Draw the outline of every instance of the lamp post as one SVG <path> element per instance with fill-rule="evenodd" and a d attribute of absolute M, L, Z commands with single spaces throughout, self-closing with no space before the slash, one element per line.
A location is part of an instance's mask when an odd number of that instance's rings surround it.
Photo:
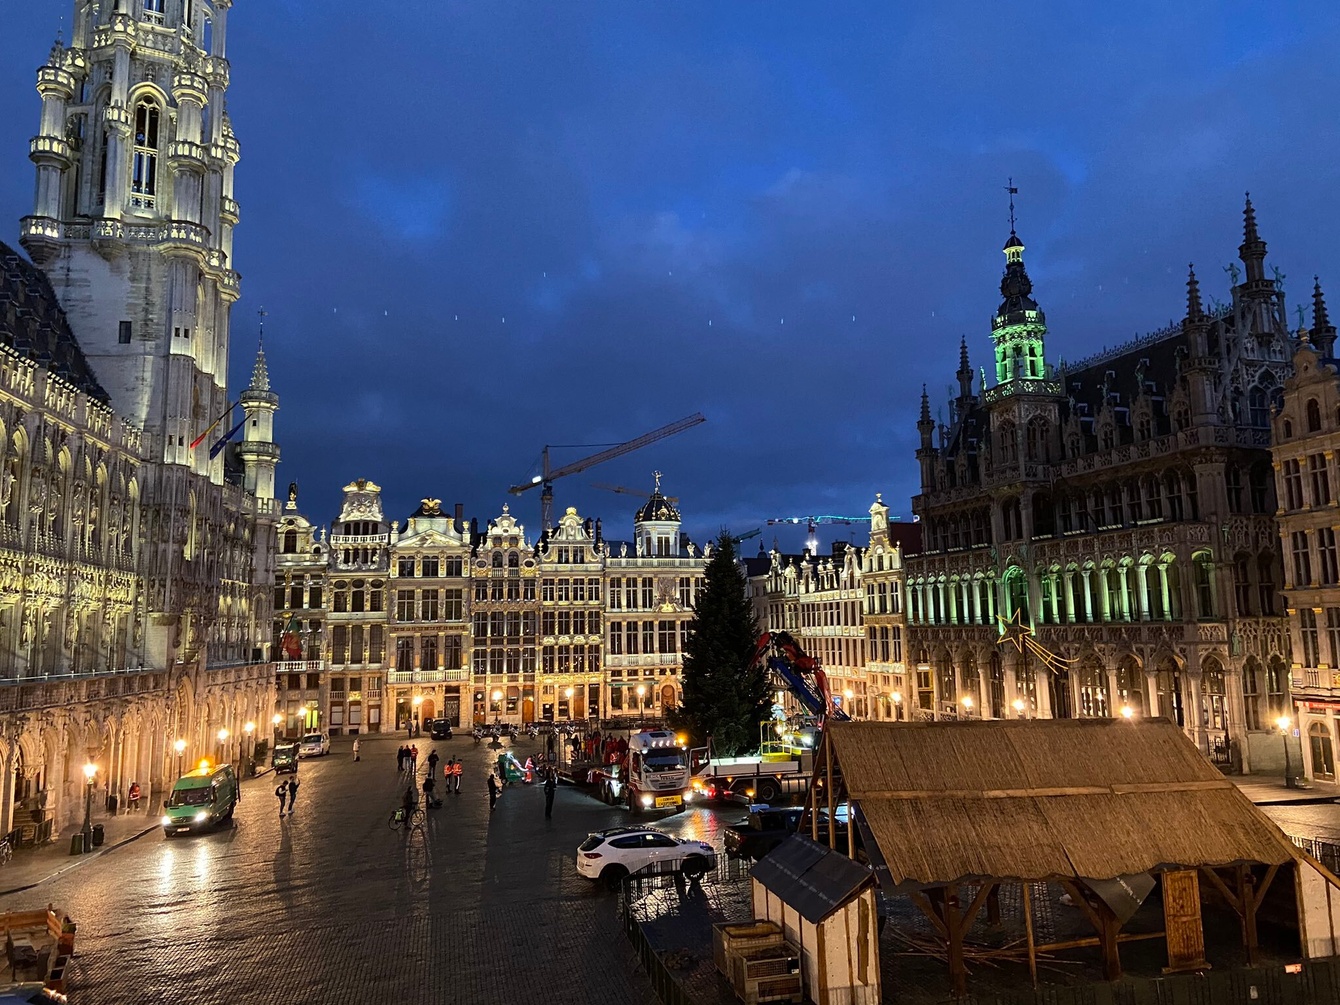
<path fill-rule="evenodd" d="M 173 747 L 176 753 L 178 761 L 178 776 L 181 777 L 182 758 L 187 744 L 185 740 L 179 738 L 174 742 Z"/>
<path fill-rule="evenodd" d="M 1134 715 L 1134 710 L 1132 706 L 1128 705 L 1123 705 L 1120 710 L 1120 713 L 1122 717 L 1128 720 L 1132 719 Z"/>
<path fill-rule="evenodd" d="M 568 709 L 569 713 L 568 718 L 570 722 L 574 721 L 575 717 L 572 703 L 575 692 L 573 687 L 569 686 L 564 693 L 568 703 Z"/>
<path fill-rule="evenodd" d="M 960 699 L 965 711 L 965 719 L 971 718 L 972 710 L 974 706 L 974 701 L 971 695 L 965 695 Z"/>
<path fill-rule="evenodd" d="M 247 721 L 242 728 L 244 732 L 248 749 L 247 754 L 249 757 L 254 750 L 253 735 L 257 725 L 252 721 Z M 241 770 L 243 755 L 243 740 L 239 737 L 239 773 Z"/>
<path fill-rule="evenodd" d="M 412 702 L 412 720 L 415 734 L 418 735 L 420 731 L 420 707 L 423 701 L 423 695 L 414 695 Z"/>
<path fill-rule="evenodd" d="M 894 707 L 894 718 L 896 722 L 901 719 L 903 696 L 900 691 L 894 691 L 891 696 Z"/>
<path fill-rule="evenodd" d="M 645 710 L 645 700 L 646 688 L 644 684 L 638 684 L 636 688 L 636 694 L 638 698 L 638 717 L 641 718 Z"/>
<path fill-rule="evenodd" d="M 230 734 L 229 730 L 221 727 L 216 735 L 219 742 L 219 753 L 218 760 L 222 761 L 226 760 L 227 749 L 226 744 Z"/>
<path fill-rule="evenodd" d="M 495 688 L 491 693 L 491 699 L 494 706 L 495 721 L 495 725 L 500 724 L 500 716 L 501 708 L 500 703 L 503 695 L 501 690 Z"/>
<path fill-rule="evenodd" d="M 1019 718 L 1025 718 L 1024 712 L 1026 706 L 1024 700 L 1017 698 L 1012 701 L 1012 706 L 1016 712 Z"/>
<path fill-rule="evenodd" d="M 1288 732 L 1292 722 L 1288 716 L 1281 716 L 1275 721 L 1281 732 L 1284 745 L 1285 762 L 1284 775 L 1286 787 L 1296 787 L 1292 773 L 1288 741 Z"/>
<path fill-rule="evenodd" d="M 277 712 L 272 718 L 272 722 L 274 733 L 274 739 L 275 745 L 278 745 L 280 728 L 284 721 L 284 716 Z"/>
<path fill-rule="evenodd" d="M 91 814 L 93 792 L 97 770 L 97 766 L 90 762 L 84 765 L 83 770 L 86 779 L 84 817 L 82 830 L 83 842 L 83 851 L 86 853 L 90 851 L 92 846 L 92 837 Z"/>

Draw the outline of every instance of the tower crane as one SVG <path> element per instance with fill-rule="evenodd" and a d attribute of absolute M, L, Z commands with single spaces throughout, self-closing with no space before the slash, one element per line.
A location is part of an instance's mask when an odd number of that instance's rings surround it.
<path fill-rule="evenodd" d="M 589 456 L 555 469 L 550 465 L 550 450 L 553 445 L 545 445 L 542 451 L 541 474 L 535 475 L 529 482 L 509 487 L 509 493 L 519 495 L 537 486 L 542 486 L 541 503 L 543 529 L 547 530 L 552 527 L 553 483 L 556 479 L 578 473 L 596 465 L 634 451 L 703 423 L 706 419 L 700 412 L 694 414 Z"/>
<path fill-rule="evenodd" d="M 824 515 L 812 515 L 791 517 L 771 518 L 767 520 L 768 525 L 785 524 L 797 524 L 805 523 L 807 527 L 807 547 L 812 555 L 817 554 L 818 543 L 816 531 L 816 526 L 822 524 L 833 524 L 848 525 L 858 523 L 869 523 L 871 519 L 870 515 L 856 516 Z"/>

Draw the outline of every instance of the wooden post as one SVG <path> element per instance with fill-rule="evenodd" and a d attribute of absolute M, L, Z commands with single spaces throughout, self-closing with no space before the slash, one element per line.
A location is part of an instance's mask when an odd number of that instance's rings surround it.
<path fill-rule="evenodd" d="M 828 723 L 824 722 L 823 739 L 825 750 L 825 782 L 828 816 L 828 841 L 830 849 L 835 850 L 836 844 L 835 795 L 833 781 L 831 738 Z"/>
<path fill-rule="evenodd" d="M 1084 888 L 1077 881 L 1062 879 L 1061 883 L 1075 903 L 1087 917 L 1096 930 L 1103 957 L 1105 979 L 1112 981 L 1120 979 L 1121 973 L 1118 936 L 1121 925 L 1111 910 L 1100 898 L 1094 897 L 1092 901 L 1086 896 Z"/>
<path fill-rule="evenodd" d="M 1000 923 L 1001 919 L 1001 915 L 999 897 L 999 886 L 993 885 L 986 899 L 987 920 L 990 925 L 996 925 Z"/>
<path fill-rule="evenodd" d="M 1036 945 L 1033 928 L 1031 893 L 1031 884 L 1025 881 L 1022 885 L 1022 899 L 1025 923 L 1029 970 L 1032 983 L 1035 989 L 1037 986 L 1037 968 Z"/>
<path fill-rule="evenodd" d="M 947 956 L 953 992 L 956 997 L 966 997 L 966 978 L 967 974 L 963 951 L 963 933 L 962 920 L 959 908 L 958 888 L 952 885 L 943 891 L 942 909 L 947 933 Z"/>
<path fill-rule="evenodd" d="M 1258 953 L 1258 935 L 1256 923 L 1256 905 L 1254 901 L 1254 878 L 1250 868 L 1245 864 L 1240 864 L 1236 867 L 1237 877 L 1237 892 L 1241 910 L 1242 933 L 1249 967 L 1256 965 Z"/>

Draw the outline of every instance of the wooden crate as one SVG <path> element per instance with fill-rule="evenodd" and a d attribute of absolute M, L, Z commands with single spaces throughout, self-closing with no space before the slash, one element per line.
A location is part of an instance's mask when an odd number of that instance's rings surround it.
<path fill-rule="evenodd" d="M 731 982 L 738 995 L 745 997 L 747 986 L 757 982 L 794 975 L 799 978 L 801 971 L 800 954 L 798 949 L 784 940 L 774 945 L 755 947 L 734 952 L 729 957 L 732 965 Z"/>
<path fill-rule="evenodd" d="M 747 1005 L 759 1005 L 759 1003 L 799 1003 L 804 1001 L 801 975 L 798 973 L 786 976 L 762 978 L 748 983 L 740 996 Z"/>
<path fill-rule="evenodd" d="M 717 924 L 713 926 L 713 951 L 716 968 L 724 977 L 731 978 L 731 954 L 747 949 L 779 945 L 784 941 L 783 931 L 776 923 L 765 920 L 754 920 L 749 922 Z"/>

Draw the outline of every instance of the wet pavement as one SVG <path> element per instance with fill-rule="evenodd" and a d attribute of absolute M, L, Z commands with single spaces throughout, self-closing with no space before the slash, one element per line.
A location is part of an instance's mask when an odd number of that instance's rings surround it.
<path fill-rule="evenodd" d="M 166 839 L 156 830 L 20 892 L 0 896 L 0 910 L 29 909 L 53 902 L 78 922 L 78 970 L 70 1000 L 110 1005 L 135 1002 L 247 1003 L 484 1002 L 532 998 L 556 1005 L 598 1002 L 653 1005 L 654 998 L 617 923 L 615 898 L 575 874 L 574 849 L 588 832 L 625 823 L 624 814 L 566 786 L 558 790 L 553 820 L 545 821 L 539 786 L 510 785 L 490 816 L 484 778 L 494 752 L 465 738 L 418 746 L 465 760 L 462 790 L 432 814 L 424 831 L 393 832 L 387 822 L 406 784 L 394 766 L 399 737 L 365 737 L 358 764 L 349 756 L 349 740 L 337 741 L 331 757 L 302 762 L 298 803 L 292 816 L 279 820 L 273 775 L 247 781 L 233 824 L 211 833 Z M 695 810 L 646 822 L 721 845 L 721 820 L 736 819 L 740 810 Z M 15 889 L 17 874 L 0 876 L 3 889 Z"/>

